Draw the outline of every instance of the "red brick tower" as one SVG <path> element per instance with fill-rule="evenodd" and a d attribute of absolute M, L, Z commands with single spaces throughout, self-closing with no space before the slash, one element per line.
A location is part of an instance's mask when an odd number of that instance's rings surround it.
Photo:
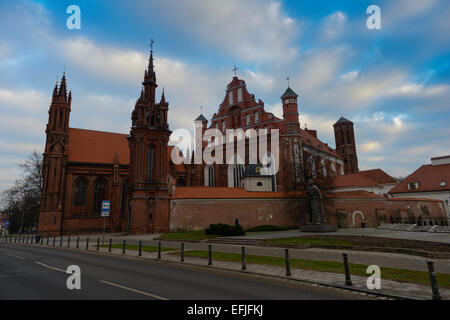
<path fill-rule="evenodd" d="M 337 153 L 341 155 L 344 159 L 344 170 L 345 174 L 351 174 L 359 172 L 354 131 L 354 126 L 353 122 L 343 117 L 341 117 L 334 125 L 334 129 L 336 145 L 336 149 Z"/>
<path fill-rule="evenodd" d="M 280 181 L 281 184 L 287 186 L 293 186 L 299 182 L 299 180 L 302 176 L 302 147 L 298 108 L 298 96 L 289 86 L 281 97 L 283 108 L 283 117 L 286 122 L 284 130 L 280 134 L 280 162 L 281 160 L 280 169 L 282 174 L 281 176 L 284 181 Z"/>
<path fill-rule="evenodd" d="M 132 125 L 129 139 L 130 153 L 130 174 L 129 181 L 131 190 L 129 228 L 130 233 L 165 232 L 169 231 L 169 209 L 168 184 L 168 143 L 171 132 L 168 128 L 168 104 L 165 100 L 164 90 L 159 104 L 155 102 L 155 95 L 157 87 L 153 61 L 153 50 L 151 50 L 148 68 L 145 72 L 143 87 L 140 97 L 137 101 L 132 116 Z"/>
<path fill-rule="evenodd" d="M 68 153 L 68 136 L 69 120 L 71 109 L 71 91 L 67 96 L 66 78 L 64 73 L 59 89 L 57 83 L 55 86 L 49 111 L 49 116 L 46 131 L 46 143 L 43 161 L 43 178 L 44 183 L 42 191 L 38 230 L 39 234 L 46 236 L 60 235 L 62 228 L 64 195 L 64 191 Z"/>

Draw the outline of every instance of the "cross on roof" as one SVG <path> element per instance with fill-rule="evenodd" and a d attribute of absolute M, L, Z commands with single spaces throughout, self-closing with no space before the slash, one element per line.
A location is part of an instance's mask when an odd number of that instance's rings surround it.
<path fill-rule="evenodd" d="M 237 75 L 237 71 L 239 68 L 235 66 L 234 67 L 232 70 L 234 73 L 236 77 Z"/>
<path fill-rule="evenodd" d="M 287 77 L 288 87 L 290 87 L 290 77 Z"/>
<path fill-rule="evenodd" d="M 201 106 L 200 105 L 201 113 L 202 114 L 203 107 Z"/>
<path fill-rule="evenodd" d="M 153 50 L 154 39 L 152 37 L 150 45 L 151 50 Z"/>

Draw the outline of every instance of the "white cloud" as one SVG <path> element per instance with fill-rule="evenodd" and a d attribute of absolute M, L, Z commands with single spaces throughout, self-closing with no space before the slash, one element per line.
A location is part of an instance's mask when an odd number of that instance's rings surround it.
<path fill-rule="evenodd" d="M 279 63 L 289 63 L 296 54 L 298 49 L 294 43 L 299 32 L 299 23 L 293 18 L 284 12 L 280 1 L 264 0 L 230 0 L 226 1 L 218 0 L 168 0 L 155 3 L 141 0 L 139 10 L 157 10 L 163 14 L 171 14 L 176 7 L 176 19 L 171 20 L 171 24 L 183 32 L 188 32 L 201 41 L 243 61 L 275 61 Z"/>
<path fill-rule="evenodd" d="M 26 143 L 20 142 L 0 141 L 0 150 L 5 153 L 9 152 L 13 152 L 17 154 L 29 155 L 31 153 L 36 150 L 43 152 L 44 146 L 41 144 Z"/>
<path fill-rule="evenodd" d="M 0 88 L 0 104 L 9 107 L 23 111 L 35 113 L 44 113 L 49 106 L 51 97 L 40 92 L 33 90 L 16 90 L 4 88 Z"/>
<path fill-rule="evenodd" d="M 341 76 L 340 79 L 344 81 L 351 81 L 355 80 L 358 76 L 359 75 L 359 71 L 355 70 L 357 71 L 351 71 Z"/>
<path fill-rule="evenodd" d="M 326 40 L 334 40 L 338 39 L 341 35 L 345 33 L 347 20 L 347 15 L 340 11 L 338 11 L 326 17 L 323 22 L 321 28 L 322 37 Z"/>
<path fill-rule="evenodd" d="M 47 123 L 38 118 L 33 118 L 25 116 L 15 116 L 3 115 L 0 119 L 0 131 L 4 136 L 11 137 L 17 134 L 26 134 L 33 137 L 40 136 L 44 135 L 46 124 Z"/>
<path fill-rule="evenodd" d="M 379 150 L 381 148 L 381 144 L 379 142 L 369 141 L 371 142 L 367 142 L 361 145 L 360 149 L 365 152 L 371 152 Z"/>

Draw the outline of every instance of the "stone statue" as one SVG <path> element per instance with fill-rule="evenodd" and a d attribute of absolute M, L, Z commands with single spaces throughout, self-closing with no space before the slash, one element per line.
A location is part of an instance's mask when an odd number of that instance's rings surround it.
<path fill-rule="evenodd" d="M 319 188 L 315 185 L 312 179 L 310 179 L 307 186 L 307 190 L 309 197 L 309 205 L 310 209 L 309 216 L 309 224 L 325 224 L 325 218 L 323 204 L 323 197 L 321 193 Z"/>

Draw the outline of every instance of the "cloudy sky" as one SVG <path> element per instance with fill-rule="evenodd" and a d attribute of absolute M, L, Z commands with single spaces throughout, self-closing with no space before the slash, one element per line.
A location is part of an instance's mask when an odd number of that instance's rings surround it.
<path fill-rule="evenodd" d="M 170 129 L 190 128 L 202 105 L 205 116 L 211 117 L 224 97 L 226 85 L 232 78 L 234 64 L 239 67 L 238 76 L 246 80 L 249 90 L 264 102 L 267 110 L 280 116 L 281 109 L 280 96 L 287 87 L 286 78 L 291 77 L 291 86 L 300 96 L 300 119 L 302 124 L 319 131 L 319 138 L 334 146 L 332 124 L 342 115 L 354 121 L 360 169 L 382 168 L 393 176 L 406 176 L 433 156 L 450 155 L 450 0 L 327 1 L 269 0 L 115 0 L 101 1 L 79 0 L 0 0 L 0 191 L 12 185 L 19 173 L 16 164 L 22 161 L 34 150 L 43 151 L 45 139 L 44 132 L 51 95 L 56 80 L 66 70 L 69 86 L 73 93 L 71 127 L 128 133 L 131 111 L 139 94 L 148 56 L 150 39 L 155 38 L 156 71 L 160 89 L 164 86 L 170 105 Z M 381 7 L 382 30 L 370 30 L 366 27 L 367 9 L 372 3 Z M 74 3 L 81 8 L 81 30 L 68 30 L 66 8 Z"/>

